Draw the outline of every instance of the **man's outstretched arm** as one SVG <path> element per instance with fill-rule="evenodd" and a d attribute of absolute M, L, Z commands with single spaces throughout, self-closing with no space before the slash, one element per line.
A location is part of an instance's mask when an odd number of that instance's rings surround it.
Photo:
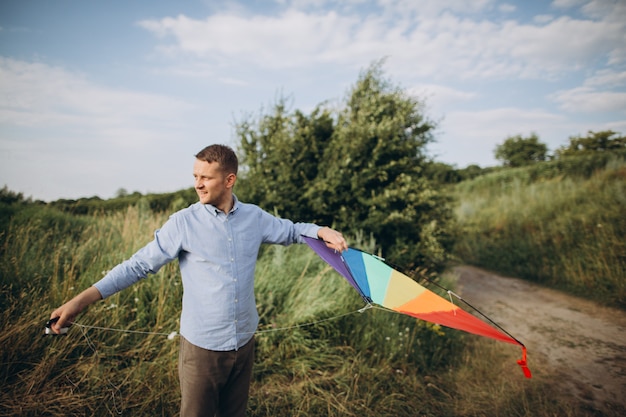
<path fill-rule="evenodd" d="M 102 296 L 96 287 L 91 286 L 52 312 L 50 318 L 53 319 L 58 317 L 59 319 L 50 326 L 53 331 L 58 334 L 60 333 L 60 329 L 64 327 L 68 327 L 75 319 L 77 315 L 90 305 L 102 299 Z"/>

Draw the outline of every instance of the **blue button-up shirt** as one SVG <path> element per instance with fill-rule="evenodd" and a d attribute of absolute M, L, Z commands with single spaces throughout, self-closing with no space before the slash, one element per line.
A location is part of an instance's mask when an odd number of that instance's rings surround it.
<path fill-rule="evenodd" d="M 248 342 L 256 331 L 258 320 L 254 291 L 254 272 L 259 249 L 262 243 L 284 244 L 303 243 L 302 236 L 317 237 L 319 226 L 306 223 L 296 223 L 273 216 L 254 205 L 241 203 L 235 198 L 235 203 L 230 213 L 224 213 L 212 205 L 197 203 L 172 215 L 162 227 L 156 231 L 154 240 L 138 251 L 128 260 L 118 265 L 94 285 L 105 298 L 158 271 L 162 266 L 175 259 L 179 260 L 183 286 L 183 293 L 180 334 L 193 344 L 206 349 L 221 351 L 236 350 Z"/>

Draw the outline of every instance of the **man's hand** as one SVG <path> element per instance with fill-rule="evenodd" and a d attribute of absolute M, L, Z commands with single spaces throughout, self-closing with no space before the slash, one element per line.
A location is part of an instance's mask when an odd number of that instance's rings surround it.
<path fill-rule="evenodd" d="M 318 230 L 318 238 L 323 239 L 328 247 L 337 251 L 342 252 L 348 249 L 348 245 L 345 239 L 341 233 L 335 230 L 328 227 L 324 227 Z"/>
<path fill-rule="evenodd" d="M 51 314 L 50 319 L 54 319 L 58 317 L 57 321 L 51 324 L 50 328 L 57 334 L 60 334 L 61 328 L 68 327 L 72 324 L 77 315 L 85 308 L 89 305 L 103 298 L 100 293 L 95 287 L 90 287 L 82 292 L 72 299 L 55 310 Z"/>

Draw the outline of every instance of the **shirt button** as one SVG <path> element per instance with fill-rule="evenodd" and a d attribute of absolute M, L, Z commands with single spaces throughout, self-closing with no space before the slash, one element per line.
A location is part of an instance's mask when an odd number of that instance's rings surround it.
<path fill-rule="evenodd" d="M 238 299 L 235 299 L 234 302 L 237 303 L 238 301 Z"/>

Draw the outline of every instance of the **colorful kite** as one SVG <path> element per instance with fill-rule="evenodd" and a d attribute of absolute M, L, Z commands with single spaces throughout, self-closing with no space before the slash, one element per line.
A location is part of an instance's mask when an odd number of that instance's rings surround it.
<path fill-rule="evenodd" d="M 498 326 L 497 328 L 490 325 L 422 286 L 404 274 L 392 268 L 378 257 L 352 248 L 340 253 L 328 248 L 322 240 L 305 237 L 306 243 L 325 261 L 330 265 L 350 283 L 361 296 L 368 305 L 375 304 L 391 310 L 444 326 L 518 345 L 522 347 L 522 358 L 517 361 L 527 378 L 531 378 L 531 372 L 527 366 L 526 347 L 519 341 Z"/>

